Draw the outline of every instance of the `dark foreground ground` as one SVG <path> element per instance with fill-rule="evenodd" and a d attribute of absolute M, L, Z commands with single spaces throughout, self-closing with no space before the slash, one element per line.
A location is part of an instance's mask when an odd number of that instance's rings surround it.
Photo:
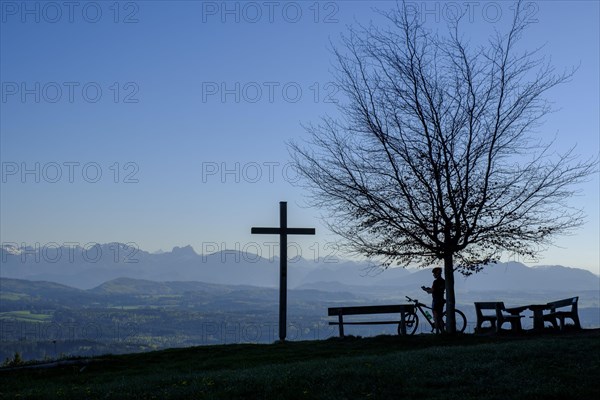
<path fill-rule="evenodd" d="M 499 399 L 596 399 L 600 394 L 600 329 L 559 334 L 483 336 L 465 335 L 454 337 L 419 335 L 412 337 L 384 336 L 372 338 L 347 338 L 265 345 L 250 344 L 194 347 L 136 354 L 63 361 L 49 365 L 15 369 L 0 369 L 0 398 L 79 399 L 240 399 L 244 398 L 283 399 L 398 399 Z"/>

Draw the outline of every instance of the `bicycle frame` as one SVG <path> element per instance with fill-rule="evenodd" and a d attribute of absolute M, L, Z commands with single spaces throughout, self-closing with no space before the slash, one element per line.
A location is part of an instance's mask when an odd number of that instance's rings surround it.
<path fill-rule="evenodd" d="M 424 318 L 429 324 L 431 327 L 431 332 L 435 332 L 435 321 L 433 317 L 433 309 L 425 304 L 418 301 L 407 296 L 405 296 L 408 301 L 415 304 L 415 310 L 414 315 L 418 318 L 417 309 L 421 313 Z M 467 320 L 463 312 L 455 308 L 455 320 L 457 332 L 463 332 L 466 328 L 467 324 Z M 428 317 L 427 313 L 424 309 L 432 310 L 432 315 Z M 445 310 L 441 318 L 444 318 Z"/>
<path fill-rule="evenodd" d="M 411 302 L 412 301 L 415 302 L 415 306 L 417 311 L 418 309 L 428 323 L 430 324 L 432 333 L 435 329 L 435 322 L 433 319 L 433 309 L 425 304 L 418 301 L 418 300 L 409 298 Z M 429 317 L 427 314 L 423 309 L 424 308 L 431 310 L 432 312 Z"/>

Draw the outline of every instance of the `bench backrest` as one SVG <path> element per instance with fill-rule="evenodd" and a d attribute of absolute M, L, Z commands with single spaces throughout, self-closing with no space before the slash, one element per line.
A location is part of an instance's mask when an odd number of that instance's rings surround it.
<path fill-rule="evenodd" d="M 492 310 L 496 314 L 501 311 L 505 308 L 503 302 L 474 302 L 477 316 L 478 320 L 479 319 L 484 316 L 483 315 L 482 310 Z"/>
<path fill-rule="evenodd" d="M 577 309 L 578 296 L 576 297 L 560 300 L 547 303 L 548 306 L 550 306 L 551 310 L 554 311 L 558 308 L 567 307 L 571 306 L 571 311 L 576 311 Z"/>
<path fill-rule="evenodd" d="M 343 307 L 336 307 L 328 308 L 328 316 L 347 315 L 377 314 L 395 313 L 410 312 L 414 312 L 415 307 L 414 304 L 403 304 L 401 305 L 385 305 L 365 306 Z"/>

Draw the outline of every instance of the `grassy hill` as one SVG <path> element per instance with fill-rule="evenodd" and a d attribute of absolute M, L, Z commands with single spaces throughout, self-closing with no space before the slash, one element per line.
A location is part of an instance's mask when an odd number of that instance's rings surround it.
<path fill-rule="evenodd" d="M 71 364 L 50 367 L 12 370 L 0 369 L 0 398 L 81 399 L 173 399 L 182 398 L 233 399 L 237 398 L 304 399 L 404 398 L 409 399 L 499 399 L 597 399 L 600 391 L 597 380 L 600 375 L 600 330 L 586 330 L 582 332 L 559 334 L 478 337 L 473 335 L 453 337 L 422 335 L 411 337 L 383 336 L 364 339 L 351 338 L 264 345 L 246 344 L 184 348 L 144 353 L 76 360 Z"/>

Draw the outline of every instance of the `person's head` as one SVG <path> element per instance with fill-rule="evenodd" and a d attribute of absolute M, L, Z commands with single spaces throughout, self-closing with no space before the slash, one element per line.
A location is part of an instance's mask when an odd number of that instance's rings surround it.
<path fill-rule="evenodd" d="M 440 267 L 436 267 L 432 269 L 433 276 L 436 278 L 441 276 L 442 272 L 442 268 Z"/>

